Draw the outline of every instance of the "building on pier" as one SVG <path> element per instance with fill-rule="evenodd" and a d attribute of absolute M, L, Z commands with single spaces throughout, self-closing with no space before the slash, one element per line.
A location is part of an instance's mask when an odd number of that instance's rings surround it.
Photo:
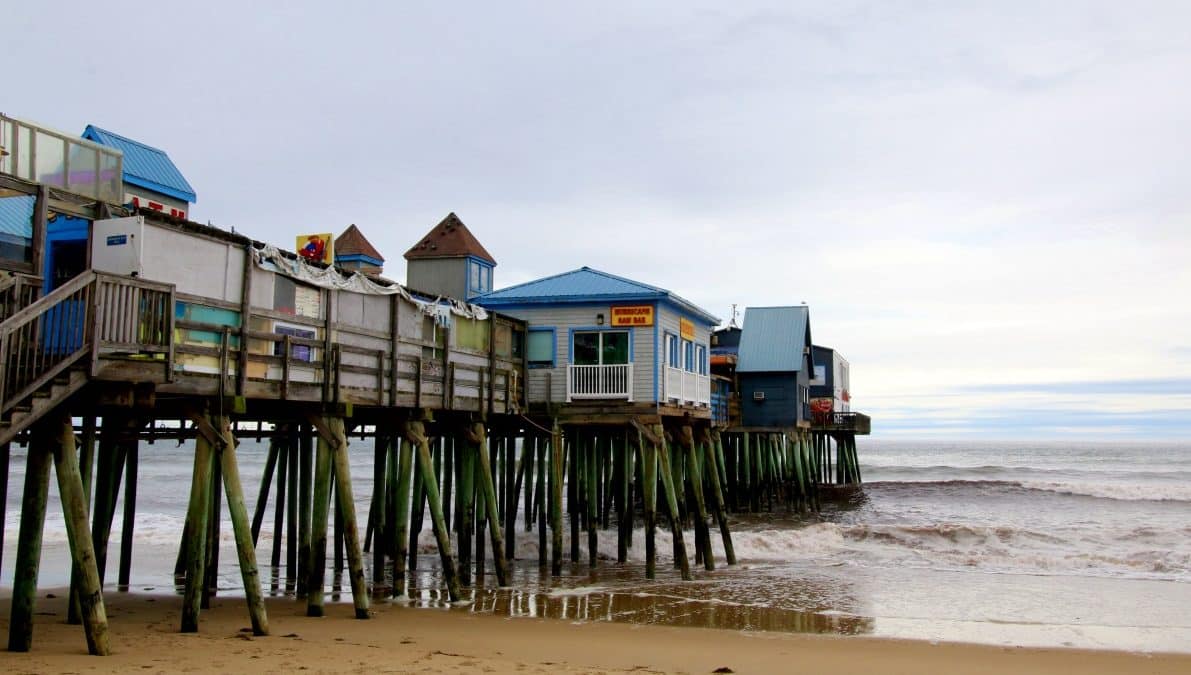
<path fill-rule="evenodd" d="M 597 415 L 609 420 L 618 415 L 686 415 L 696 419 L 711 419 L 711 388 L 708 358 L 711 332 L 719 320 L 710 313 L 666 289 L 585 267 L 481 295 L 475 302 L 528 322 L 526 398 L 532 409 L 558 411 L 565 417 Z"/>
<path fill-rule="evenodd" d="M 745 312 L 735 369 L 739 385 L 741 408 L 741 425 L 747 427 L 805 428 L 810 427 L 809 397 L 809 381 L 813 366 L 811 358 L 811 332 L 808 306 L 802 305 L 779 307 L 748 307 Z"/>

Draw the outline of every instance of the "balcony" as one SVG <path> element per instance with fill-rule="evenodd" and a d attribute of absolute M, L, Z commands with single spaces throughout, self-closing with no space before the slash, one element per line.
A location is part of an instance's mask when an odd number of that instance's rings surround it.
<path fill-rule="evenodd" d="M 574 400 L 615 399 L 633 402 L 633 363 L 626 364 L 602 365 L 567 365 L 567 403 Z"/>
<path fill-rule="evenodd" d="M 871 433 L 871 420 L 869 416 L 856 412 L 830 412 L 820 414 L 816 413 L 812 417 L 812 429 L 816 431 L 837 431 L 850 432 L 861 435 L 867 435 Z"/>
<path fill-rule="evenodd" d="M 663 395 L 665 399 L 675 401 L 680 405 L 687 404 L 691 405 L 709 407 L 711 402 L 710 377 L 668 366 L 665 371 Z"/>

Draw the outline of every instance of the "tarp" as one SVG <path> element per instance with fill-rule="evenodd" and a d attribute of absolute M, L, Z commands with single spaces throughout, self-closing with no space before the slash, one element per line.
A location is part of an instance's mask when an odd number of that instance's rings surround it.
<path fill-rule="evenodd" d="M 266 245 L 262 248 L 251 247 L 255 264 L 263 270 L 284 275 L 310 285 L 337 290 L 370 295 L 398 295 L 418 306 L 422 313 L 435 317 L 440 324 L 448 324 L 450 314 L 478 320 L 487 320 L 488 314 L 484 308 L 460 300 L 440 296 L 431 301 L 412 296 L 401 284 L 386 285 L 378 283 L 358 271 L 347 275 L 332 267 L 319 267 L 308 264 L 303 258 L 285 256 L 275 246 Z"/>

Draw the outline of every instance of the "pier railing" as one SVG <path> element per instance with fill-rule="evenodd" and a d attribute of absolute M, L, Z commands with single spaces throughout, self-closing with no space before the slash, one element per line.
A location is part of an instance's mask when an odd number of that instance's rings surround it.
<path fill-rule="evenodd" d="M 88 354 L 92 355 L 92 375 L 100 352 L 159 353 L 170 355 L 173 309 L 173 286 L 132 278 L 87 271 L 8 317 L 0 325 L 0 412 L 4 412 L 26 399 Z"/>
<path fill-rule="evenodd" d="M 832 412 L 812 415 L 812 429 L 818 431 L 845 431 L 863 435 L 871 434 L 871 418 L 864 414 L 856 412 Z"/>
<path fill-rule="evenodd" d="M 666 365 L 664 383 L 664 396 L 668 399 L 672 399 L 682 404 L 690 404 L 706 406 L 710 406 L 711 400 L 711 388 L 709 376 L 687 371 Z"/>
<path fill-rule="evenodd" d="M 42 285 L 42 277 L 16 272 L 0 280 L 0 323 L 4 320 L 33 303 L 40 297 Z"/>
<path fill-rule="evenodd" d="M 569 364 L 567 368 L 567 402 L 578 399 L 622 399 L 633 402 L 633 363 L 627 364 L 599 365 L 581 365 Z"/>

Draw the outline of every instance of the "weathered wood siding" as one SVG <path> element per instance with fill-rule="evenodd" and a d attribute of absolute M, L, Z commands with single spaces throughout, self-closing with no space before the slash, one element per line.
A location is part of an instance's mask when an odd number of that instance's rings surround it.
<path fill-rule="evenodd" d="M 406 284 L 409 288 L 426 293 L 463 299 L 468 297 L 467 258 L 444 259 L 412 260 L 407 262 Z"/>

